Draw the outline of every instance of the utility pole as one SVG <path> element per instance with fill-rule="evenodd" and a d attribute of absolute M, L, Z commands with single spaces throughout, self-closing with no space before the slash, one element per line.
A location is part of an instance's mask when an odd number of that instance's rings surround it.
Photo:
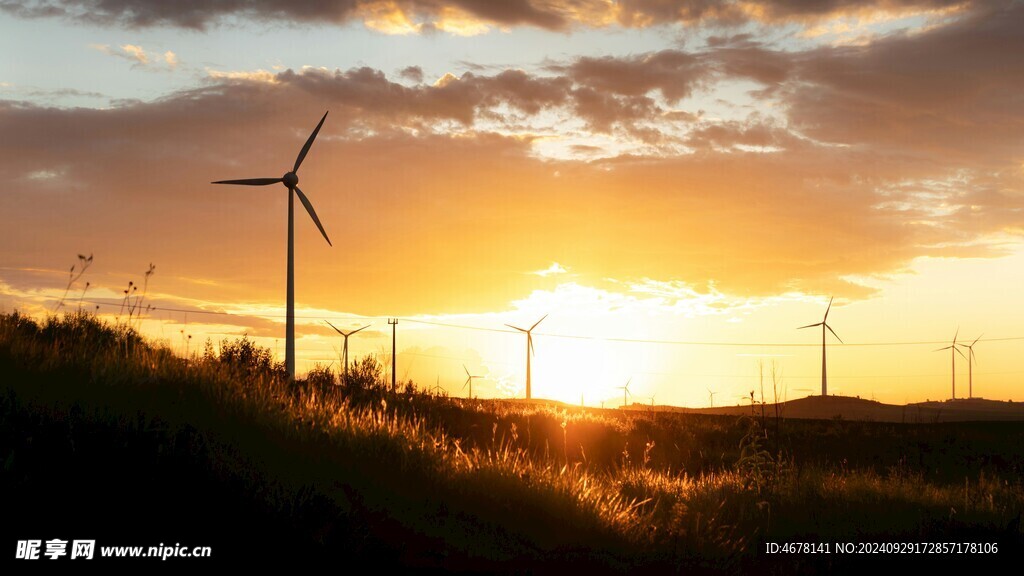
<path fill-rule="evenodd" d="M 389 318 L 388 323 L 392 328 L 392 392 L 397 391 L 396 370 L 396 327 L 398 323 L 398 318 Z"/>

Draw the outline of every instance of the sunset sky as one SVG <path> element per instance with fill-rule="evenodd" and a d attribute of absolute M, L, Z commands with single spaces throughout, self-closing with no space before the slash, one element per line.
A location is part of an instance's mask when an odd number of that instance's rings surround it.
<path fill-rule="evenodd" d="M 460 394 L 465 366 L 478 375 L 473 392 L 483 397 L 523 395 L 525 338 L 503 324 L 528 326 L 547 313 L 535 336 L 534 396 L 617 407 L 627 378 L 637 402 L 699 406 L 737 402 L 757 385 L 758 363 L 776 364 L 789 399 L 820 392 L 820 331 L 795 328 L 820 321 L 830 297 L 836 298 L 828 321 L 847 345 L 829 340 L 829 392 L 897 403 L 950 398 L 950 353 L 932 352 L 954 337 L 977 343 L 974 396 L 1024 401 L 1024 2 L 750 0 L 356 0 L 286 1 L 0 0 L 0 269 L 0 309 L 45 314 L 62 295 L 79 252 L 96 258 L 71 293 L 71 309 L 89 280 L 85 301 L 113 320 L 124 288 L 154 264 L 143 331 L 181 351 L 246 333 L 283 356 L 287 190 L 209 185 L 215 179 L 282 176 L 324 111 L 331 111 L 299 174 L 334 246 L 329 248 L 302 209 L 296 212 L 297 369 L 336 360 L 341 341 L 322 319 L 344 327 L 373 326 L 350 340 L 351 355 L 390 353 L 389 315 L 398 317 L 398 375 Z M 957 357 L 957 396 L 967 396 L 968 366 Z"/>

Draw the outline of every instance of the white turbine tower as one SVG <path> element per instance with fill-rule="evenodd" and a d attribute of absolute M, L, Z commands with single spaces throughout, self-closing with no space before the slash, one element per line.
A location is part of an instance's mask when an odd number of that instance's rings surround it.
<path fill-rule="evenodd" d="M 827 323 L 827 318 L 832 302 L 831 297 L 822 322 L 814 324 L 803 326 L 797 329 L 802 329 L 820 326 L 822 327 L 822 374 L 821 378 L 822 396 L 827 396 L 827 379 L 826 356 L 826 329 L 830 332 L 842 343 L 843 342 L 834 331 Z"/>
<path fill-rule="evenodd" d="M 347 381 L 349 370 L 349 352 L 348 341 L 349 337 L 358 332 L 370 327 L 369 324 L 358 329 L 347 332 L 341 330 L 328 321 L 324 321 L 343 337 L 342 362 L 343 360 L 344 377 Z"/>
<path fill-rule="evenodd" d="M 959 348 L 957 347 L 961 345 L 956 342 L 958 335 L 959 329 L 958 327 L 951 345 L 949 346 L 934 350 L 936 352 L 951 349 L 952 379 L 952 399 L 956 400 L 955 389 L 955 362 L 956 354 L 959 353 L 962 357 L 966 358 Z"/>
<path fill-rule="evenodd" d="M 258 178 L 216 181 L 212 184 L 229 184 L 253 186 L 265 186 L 280 183 L 288 189 L 288 232 L 287 265 L 286 324 L 286 338 L 285 365 L 288 378 L 294 380 L 295 374 L 294 298 L 294 196 L 298 197 L 327 242 L 332 245 L 312 205 L 306 196 L 297 186 L 299 180 L 296 173 L 310 149 L 327 116 L 326 112 L 299 153 L 292 169 L 279 178 Z"/>
<path fill-rule="evenodd" d="M 628 396 L 632 396 L 629 390 L 629 385 L 631 382 L 631 376 L 627 381 L 625 385 L 621 387 L 617 387 L 617 389 L 622 389 L 624 392 L 624 397 L 623 408 L 627 407 L 628 400 Z"/>
<path fill-rule="evenodd" d="M 466 389 L 468 385 L 468 398 L 471 399 L 473 398 L 472 391 L 472 380 L 479 378 L 483 378 L 483 376 L 473 375 L 469 372 L 465 365 L 463 365 L 465 371 L 467 375 L 467 379 L 462 389 Z"/>
<path fill-rule="evenodd" d="M 531 375 L 531 356 L 535 353 L 532 338 L 532 331 L 549 315 L 545 314 L 542 318 L 535 323 L 528 329 L 521 328 L 510 324 L 505 324 L 509 327 L 524 333 L 527 335 L 526 362 L 526 399 L 529 400 L 532 398 Z"/>
<path fill-rule="evenodd" d="M 969 394 L 968 398 L 973 398 L 973 365 L 977 363 L 976 355 L 973 349 L 982 336 L 978 336 L 970 345 L 960 344 L 961 347 L 968 349 L 969 377 Z"/>

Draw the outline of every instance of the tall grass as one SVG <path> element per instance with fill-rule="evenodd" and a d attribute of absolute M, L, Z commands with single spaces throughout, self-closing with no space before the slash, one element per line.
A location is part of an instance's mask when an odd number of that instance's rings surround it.
<path fill-rule="evenodd" d="M 127 444 L 140 443 L 179 455 L 172 465 L 210 478 L 217 490 L 228 490 L 244 510 L 261 510 L 317 550 L 406 551 L 392 559 L 403 565 L 490 570 L 506 567 L 580 565 L 609 570 L 728 567 L 738 571 L 784 569 L 784 565 L 759 556 L 760 543 L 788 539 L 938 538 L 965 536 L 1020 543 L 1021 532 L 1011 524 L 1024 508 L 1024 490 L 1019 475 L 1024 449 L 1011 442 L 999 451 L 1000 464 L 950 480 L 928 471 L 934 460 L 884 462 L 871 459 L 870 435 L 893 434 L 894 426 L 861 429 L 850 423 L 787 423 L 788 434 L 812 434 L 824 447 L 847 444 L 848 456 L 801 451 L 802 441 L 772 442 L 763 416 L 745 418 L 635 414 L 532 406 L 521 403 L 439 398 L 412 392 L 392 393 L 384 383 L 382 366 L 371 358 L 357 364 L 347 386 L 339 386 L 324 367 L 304 381 L 290 383 L 266 353 L 246 339 L 224 343 L 189 362 L 143 339 L 128 324 L 107 325 L 86 314 L 52 316 L 39 323 L 16 313 L 0 316 L 0 365 L 6 418 L 33 430 L 7 432 L 0 453 L 9 462 L 3 482 L 41 476 L 36 449 L 10 439 L 57 429 L 60 442 L 86 446 L 73 427 L 100 429 Z M 912 438 L 943 449 L 948 428 L 902 428 Z M 91 446 L 96 462 L 110 462 L 108 449 Z M 78 473 L 105 474 L 86 462 Z M 941 466 L 956 471 L 954 452 Z M 971 433 L 988 442 L 985 429 Z M 149 463 L 148 451 L 133 457 Z"/>

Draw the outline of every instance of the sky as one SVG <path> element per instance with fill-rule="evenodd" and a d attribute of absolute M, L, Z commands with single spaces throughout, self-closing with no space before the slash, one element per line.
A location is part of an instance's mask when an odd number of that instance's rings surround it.
<path fill-rule="evenodd" d="M 309 4 L 278 1 L 0 0 L 0 221 L 0 308 L 44 316 L 63 304 L 117 320 L 127 282 L 145 285 L 147 311 L 137 327 L 183 354 L 245 334 L 283 357 L 287 192 L 283 187 L 249 188 L 209 185 L 228 178 L 281 177 L 324 112 L 330 113 L 300 172 L 301 184 L 334 244 L 329 247 L 301 208 L 296 212 L 297 370 L 338 362 L 341 339 L 323 320 L 345 329 L 371 325 L 350 340 L 350 355 L 390 355 L 390 317 L 397 317 L 398 376 L 461 395 L 468 368 L 480 397 L 523 396 L 526 339 L 504 324 L 528 327 L 547 314 L 534 333 L 533 396 L 617 407 L 629 380 L 632 402 L 703 406 L 740 403 L 774 367 L 781 396 L 791 399 L 821 393 L 821 333 L 797 327 L 820 322 L 831 298 L 828 362 L 829 392 L 898 403 L 951 398 L 954 373 L 957 396 L 1024 401 L 1024 241 L 1024 3 L 997 1 L 896 0 L 807 2 L 800 0 L 325 0 Z M 975 345 L 976 364 L 937 351 L 954 338 Z M 69 272 L 79 253 L 95 259 L 68 290 Z"/>

